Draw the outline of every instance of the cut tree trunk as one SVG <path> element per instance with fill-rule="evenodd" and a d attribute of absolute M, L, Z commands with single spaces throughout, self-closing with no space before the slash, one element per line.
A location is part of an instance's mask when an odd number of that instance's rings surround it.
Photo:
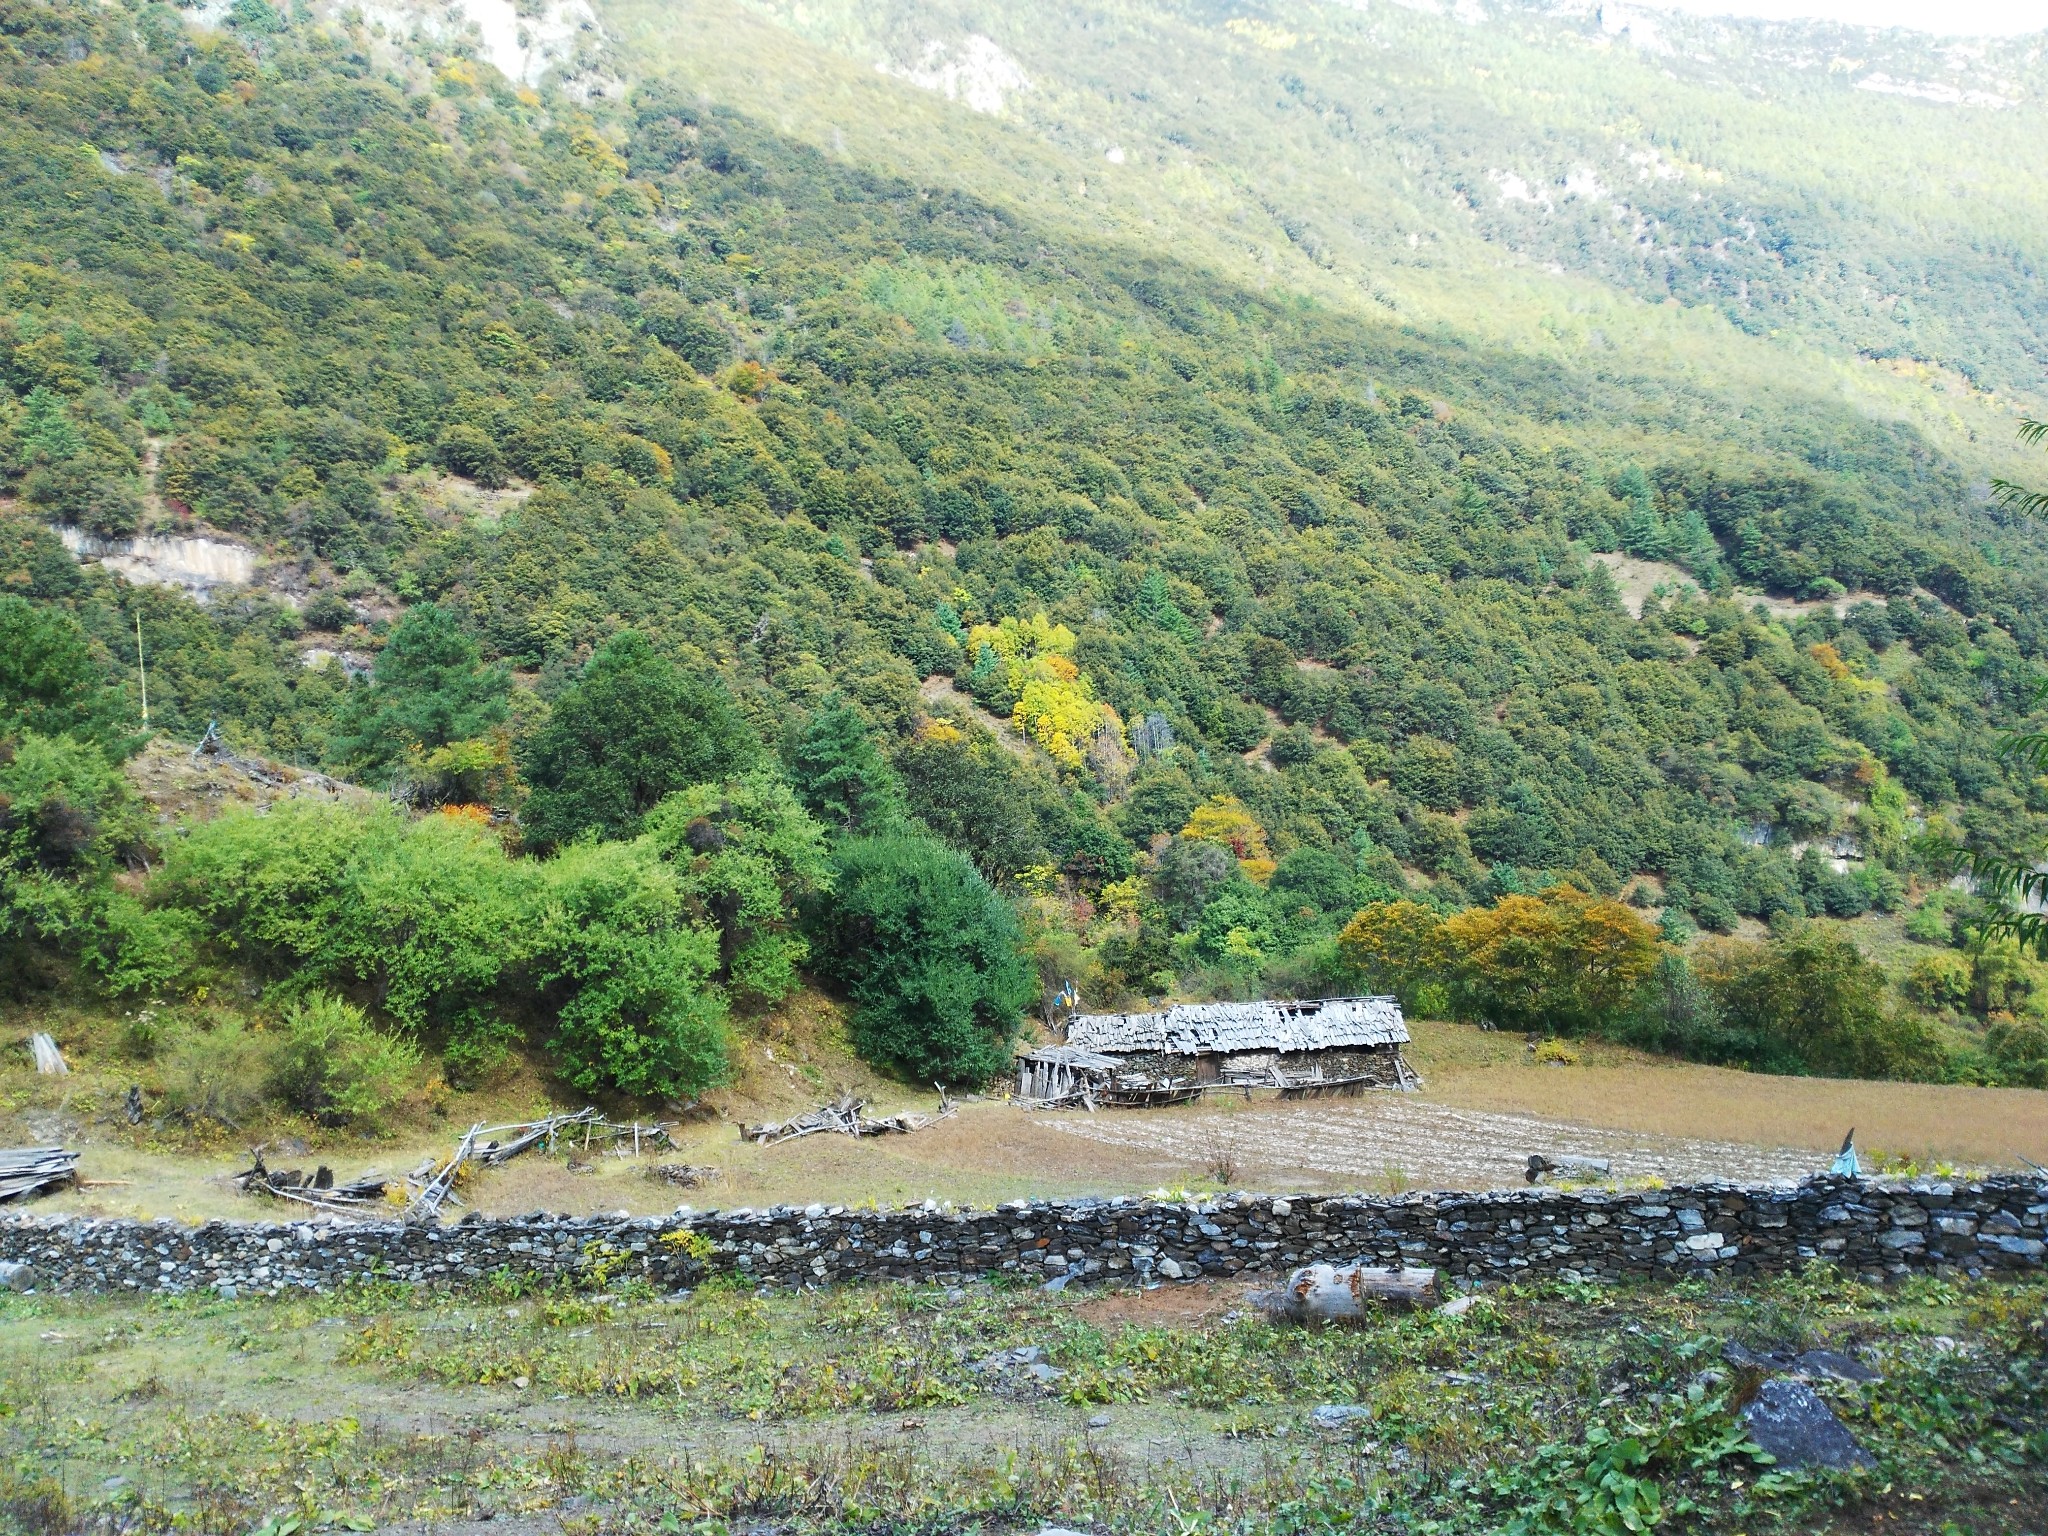
<path fill-rule="evenodd" d="M 1312 1324 L 1360 1321 L 1381 1309 L 1408 1310 L 1434 1306 L 1440 1298 L 1438 1272 L 1432 1268 L 1386 1268 L 1360 1264 L 1341 1266 L 1321 1263 L 1296 1270 L 1280 1289 L 1259 1294 L 1255 1299 L 1268 1313 L 1281 1320 Z"/>

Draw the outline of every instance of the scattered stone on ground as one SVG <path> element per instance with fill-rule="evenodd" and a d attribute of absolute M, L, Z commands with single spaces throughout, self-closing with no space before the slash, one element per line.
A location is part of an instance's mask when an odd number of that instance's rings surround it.
<path fill-rule="evenodd" d="M 702 1166 L 671 1162 L 665 1162 L 654 1165 L 646 1170 L 648 1178 L 685 1188 L 698 1188 L 719 1178 L 721 1170 L 714 1166 Z"/>
<path fill-rule="evenodd" d="M 989 1354 L 971 1368 L 977 1371 L 999 1374 L 1021 1373 L 1046 1386 L 1066 1374 L 1047 1360 L 1045 1349 L 1036 1345 L 1025 1345 Z"/>
<path fill-rule="evenodd" d="M 1753 1369 L 1765 1375 L 1783 1375 L 1806 1380 L 1830 1380 L 1857 1383 L 1880 1380 L 1880 1373 L 1864 1362 L 1846 1354 L 1826 1349 L 1814 1349 L 1796 1353 L 1788 1350 L 1753 1351 L 1733 1340 L 1723 1345 L 1722 1356 L 1731 1365 Z"/>

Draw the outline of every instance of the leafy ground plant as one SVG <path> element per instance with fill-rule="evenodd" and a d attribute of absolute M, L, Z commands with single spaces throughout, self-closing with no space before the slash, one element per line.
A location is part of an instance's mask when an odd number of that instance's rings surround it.
<path fill-rule="evenodd" d="M 1767 1283 L 1494 1291 L 1460 1315 L 1394 1315 L 1342 1332 L 1276 1329 L 1223 1285 L 1055 1296 L 1025 1287 L 852 1286 L 825 1292 L 760 1293 L 726 1281 L 683 1297 L 495 1288 L 448 1296 L 370 1285 L 340 1295 L 264 1300 L 8 1297 L 0 1309 L 0 1523 L 22 1531 L 300 1532 L 505 1516 L 588 1530 L 1007 1531 L 1046 1521 L 1129 1531 L 1495 1533 L 1735 1532 L 1962 1531 L 1977 1536 L 2042 1528 L 2048 1447 L 2048 1286 L 1927 1282 L 1880 1293 L 1822 1271 Z M 1721 1360 L 1727 1340 L 1852 1350 L 1881 1369 L 1881 1381 L 1819 1387 L 1880 1466 L 1846 1477 L 1773 1467 L 1745 1433 L 1739 1407 L 1756 1383 Z M 1357 1409 L 1324 1429 L 1315 1408 Z"/>

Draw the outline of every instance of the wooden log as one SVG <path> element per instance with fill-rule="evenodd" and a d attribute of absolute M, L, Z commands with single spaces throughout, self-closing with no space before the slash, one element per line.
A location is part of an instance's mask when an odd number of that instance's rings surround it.
<path fill-rule="evenodd" d="M 1383 1268 L 1360 1263 L 1349 1265 L 1316 1264 L 1296 1270 L 1280 1289 L 1255 1294 L 1251 1299 L 1278 1320 L 1313 1325 L 1360 1322 L 1382 1309 L 1409 1310 L 1434 1306 L 1440 1297 L 1438 1273 L 1434 1268 Z"/>
<path fill-rule="evenodd" d="M 37 1072 L 41 1075 L 65 1076 L 69 1074 L 69 1068 L 62 1054 L 51 1035 L 45 1032 L 37 1032 L 30 1035 L 29 1046 Z"/>

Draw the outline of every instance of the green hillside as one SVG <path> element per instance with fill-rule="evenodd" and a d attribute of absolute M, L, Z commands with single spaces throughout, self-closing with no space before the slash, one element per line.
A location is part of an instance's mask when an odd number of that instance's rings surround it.
<path fill-rule="evenodd" d="M 1819 26 L 1753 26 L 1662 17 L 1644 41 L 1539 7 L 1481 5 L 1478 25 L 1400 5 L 1057 4 L 1015 13 L 958 4 L 688 2 L 606 5 L 624 59 L 677 72 L 716 100 L 743 104 L 841 157 L 999 198 L 1049 224 L 1139 243 L 1169 243 L 1176 257 L 1256 285 L 1303 289 L 1346 305 L 1577 363 L 1708 369 L 1725 389 L 1788 380 L 1953 431 L 1953 409 L 1886 385 L 1884 364 L 1931 364 L 1985 389 L 2039 398 L 2045 349 L 2038 274 L 2045 202 L 2031 163 L 2042 120 L 2033 42 L 1967 45 Z M 1729 330 L 1776 345 L 1746 349 Z"/>
<path fill-rule="evenodd" d="M 863 1048 L 920 1079 L 985 1071 L 1037 981 L 1103 1001 L 1147 995 L 1396 984 L 1413 1003 L 1548 1028 L 1619 1027 L 1698 1054 L 1790 1069 L 2038 1078 L 2048 1051 L 2027 961 L 1954 951 L 1982 917 L 1913 846 L 1922 825 L 2018 850 L 2041 840 L 2048 789 L 1995 755 L 2048 643 L 2048 565 L 1985 489 L 2026 464 L 2011 431 L 2042 394 L 2037 72 L 2022 45 L 1982 50 L 1959 78 L 1992 107 L 1857 88 L 1956 75 L 1934 50 L 1844 33 L 1674 26 L 1670 54 L 1515 10 L 1476 26 L 1390 8 L 1033 6 L 1029 24 L 939 8 L 606 6 L 573 79 L 522 87 L 425 11 L 415 32 L 238 0 L 216 27 L 162 5 L 1 4 L 0 459 L 8 476 L 0 628 L 25 664 L 0 677 L 6 944 L 23 984 L 208 997 L 232 974 L 287 996 L 330 987 L 476 1071 L 524 1037 L 584 1084 L 677 1093 L 717 1079 L 720 1030 L 813 975 L 849 992 Z M 154 726 L 388 785 L 423 821 L 341 808 L 151 832 L 102 765 L 125 750 L 140 620 Z M 1355 912 L 1487 910 L 1567 878 L 1635 927 L 1621 993 L 1518 994 L 1483 964 L 1334 939 Z M 213 529 L 264 552 L 264 584 L 206 606 L 72 562 L 46 524 L 105 535 Z M 1686 962 L 1677 947 L 1748 919 L 1778 935 Z M 898 76 L 983 87 L 1026 78 L 989 112 Z M 1652 563 L 1639 615 L 1595 553 Z M 1803 918 L 1856 919 L 1870 961 Z M 914 978 L 912 961 L 971 928 L 976 942 Z"/>

